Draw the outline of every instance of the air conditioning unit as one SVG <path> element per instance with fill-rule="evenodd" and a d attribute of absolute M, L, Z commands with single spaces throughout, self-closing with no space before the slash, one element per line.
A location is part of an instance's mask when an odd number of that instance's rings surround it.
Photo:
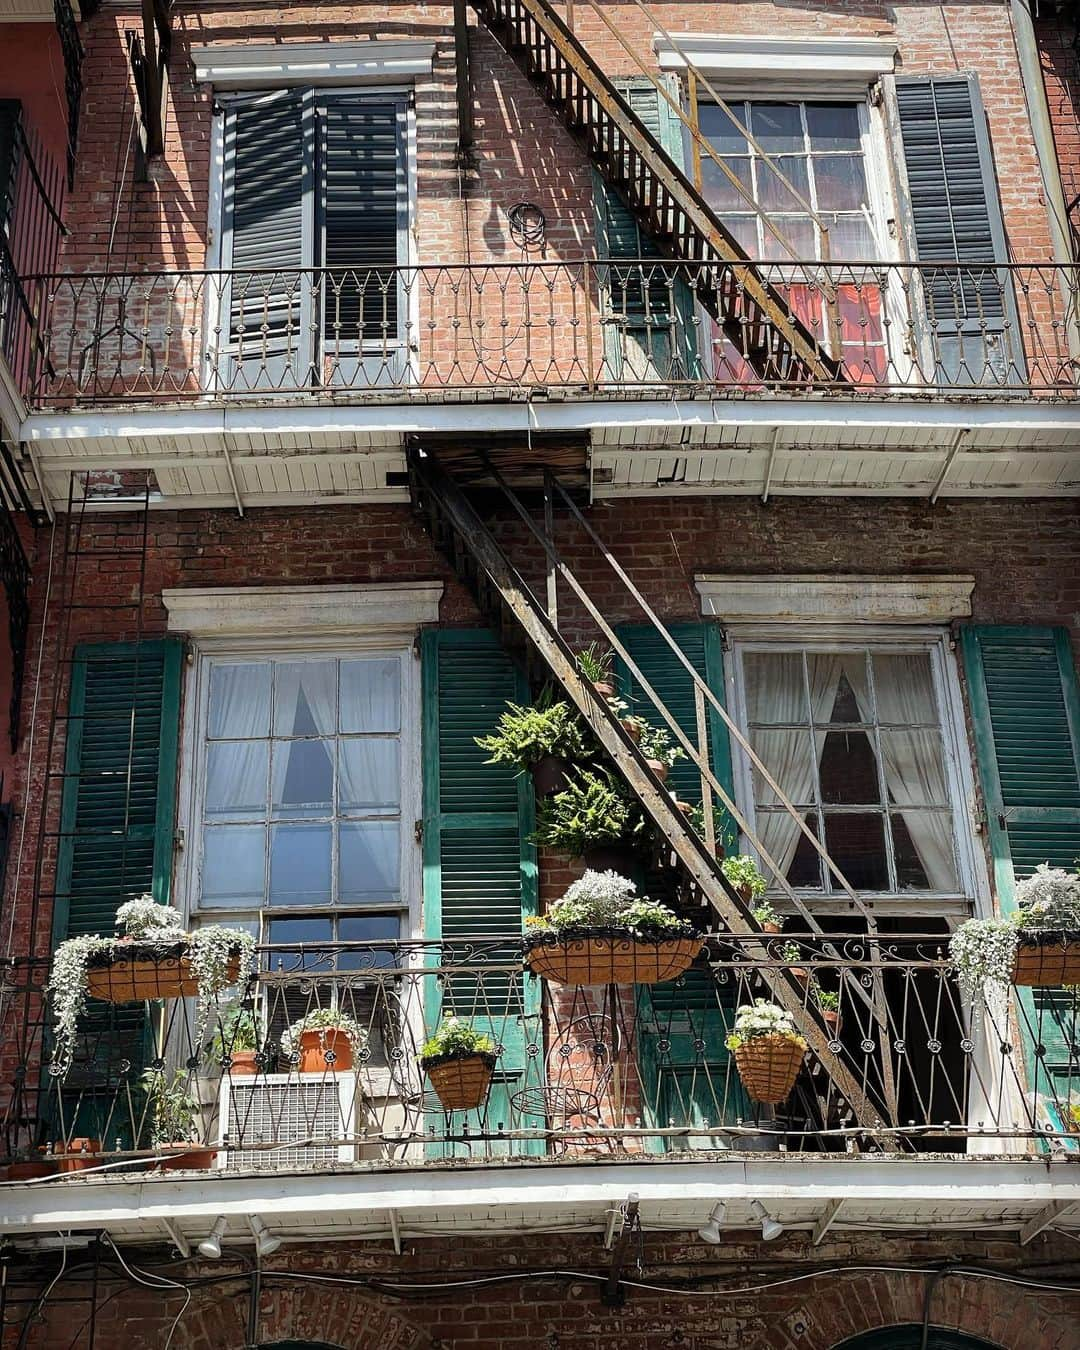
<path fill-rule="evenodd" d="M 356 1143 L 305 1143 L 309 1140 L 354 1140 L 360 1092 L 356 1073 L 301 1075 L 294 1073 L 230 1077 L 222 1076 L 219 1103 L 221 1134 L 229 1148 L 218 1153 L 219 1168 L 279 1168 L 293 1166 L 318 1166 L 356 1160 Z"/>

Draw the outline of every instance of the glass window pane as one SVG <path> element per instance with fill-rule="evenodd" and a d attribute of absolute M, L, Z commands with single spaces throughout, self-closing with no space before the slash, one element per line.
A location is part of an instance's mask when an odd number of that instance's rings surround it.
<path fill-rule="evenodd" d="M 703 194 L 708 202 L 717 210 L 746 209 L 753 199 L 750 158 L 725 158 L 725 163 L 744 188 L 746 195 L 741 194 L 719 165 L 708 154 L 703 154 L 701 161 Z"/>
<path fill-rule="evenodd" d="M 268 662 L 235 664 L 216 664 L 211 665 L 208 728 L 209 738 L 235 738 L 265 737 L 269 731 L 270 689 L 271 666 Z"/>
<path fill-rule="evenodd" d="M 826 849 L 849 883 L 857 890 L 888 890 L 889 879 L 884 839 L 884 822 L 881 815 L 868 813 L 825 814 Z M 839 885 L 833 878 L 829 889 L 836 890 Z"/>
<path fill-rule="evenodd" d="M 367 739 L 339 741 L 339 811 L 343 812 L 397 809 L 400 797 L 399 743 L 397 739 Z"/>
<path fill-rule="evenodd" d="M 778 234 L 782 236 L 784 243 L 769 230 L 763 229 L 762 234 L 763 240 L 762 257 L 769 261 L 806 262 L 816 259 L 816 228 L 808 215 L 772 215 L 771 222 Z M 798 316 L 807 321 L 801 312 Z"/>
<path fill-rule="evenodd" d="M 401 935 L 401 918 L 396 913 L 341 917 L 339 924 L 339 936 L 342 941 L 362 941 L 367 942 L 396 941 Z M 383 969 L 397 964 L 397 957 L 392 950 L 362 950 L 339 953 L 338 966 L 343 970 Z"/>
<path fill-rule="evenodd" d="M 776 155 L 788 151 L 803 150 L 804 144 L 800 105 L 796 103 L 774 103 L 756 102 L 751 105 L 751 130 L 767 154 Z"/>
<path fill-rule="evenodd" d="M 809 185 L 806 157 L 783 156 L 776 160 L 777 170 L 760 160 L 757 165 L 758 200 L 763 209 L 787 212 L 804 212 L 809 204 Z"/>
<path fill-rule="evenodd" d="M 867 722 L 873 721 L 868 688 L 865 652 L 825 653 L 807 653 L 807 665 L 814 720 L 817 724 Z"/>
<path fill-rule="evenodd" d="M 759 252 L 757 216 L 751 215 L 736 215 L 725 213 L 722 219 L 725 226 L 745 251 L 749 257 L 756 257 Z"/>
<path fill-rule="evenodd" d="M 336 661 L 329 661 L 277 662 L 274 667 L 274 734 L 280 736 L 332 735 L 336 728 Z"/>
<path fill-rule="evenodd" d="M 822 798 L 825 803 L 880 806 L 881 802 L 880 782 L 872 734 L 862 730 L 853 729 L 849 731 L 816 732 L 819 774 Z"/>
<path fill-rule="evenodd" d="M 787 862 L 786 878 L 791 885 L 799 888 L 820 890 L 822 867 L 819 854 L 807 838 L 786 813 L 782 816 L 774 812 L 766 816 L 767 832 L 763 839 L 767 849 L 780 866 Z M 815 813 L 808 813 L 805 817 L 806 824 L 817 838 L 818 819 Z"/>
<path fill-rule="evenodd" d="M 807 126 L 812 149 L 822 151 L 859 150 L 861 146 L 858 105 L 854 103 L 809 103 L 805 105 Z"/>
<path fill-rule="evenodd" d="M 400 834 L 398 821 L 368 821 L 341 825 L 339 839 L 339 869 L 338 900 L 341 905 L 379 903 L 397 899 L 400 892 Z"/>
<path fill-rule="evenodd" d="M 893 815 L 891 819 L 898 884 L 901 890 L 928 890 L 955 894 L 959 889 L 956 872 L 951 814 L 947 812 L 904 811 Z"/>
<path fill-rule="evenodd" d="M 211 826 L 204 830 L 201 887 L 201 905 L 206 906 L 226 906 L 242 909 L 257 909 L 264 901 L 265 827 L 261 826 Z"/>
<path fill-rule="evenodd" d="M 397 732 L 400 725 L 400 663 L 396 658 L 341 661 L 340 669 L 341 690 L 340 697 L 340 730 L 349 733 Z"/>
<path fill-rule="evenodd" d="M 929 654 L 887 655 L 875 653 L 872 659 L 878 717 L 879 722 L 900 725 L 928 724 L 938 726 L 939 722 Z"/>
<path fill-rule="evenodd" d="M 273 825 L 271 832 L 270 883 L 269 903 L 280 906 L 301 906 L 331 903 L 331 850 L 332 828 L 330 824 Z"/>
<path fill-rule="evenodd" d="M 878 246 L 869 222 L 863 214 L 837 215 L 823 212 L 823 219 L 829 230 L 830 261 L 866 261 L 878 257 Z M 861 276 L 857 279 L 864 290 L 869 283 L 869 278 Z"/>
<path fill-rule="evenodd" d="M 801 652 L 749 652 L 744 655 L 744 672 L 749 720 L 753 723 L 808 722 L 803 670 L 803 658 Z"/>
<path fill-rule="evenodd" d="M 796 805 L 813 805 L 816 799 L 813 783 L 814 777 L 811 755 L 811 737 L 808 727 L 793 730 L 753 731 L 750 743 L 786 797 Z M 778 798 L 755 765 L 753 771 L 754 799 L 760 806 L 778 803 Z"/>
<path fill-rule="evenodd" d="M 718 154 L 725 155 L 748 154 L 749 147 L 744 132 L 719 105 L 704 103 L 699 106 L 699 125 L 701 132 Z M 736 103 L 729 106 L 740 124 L 744 127 L 747 114 L 745 104 Z"/>
<path fill-rule="evenodd" d="M 303 740 L 273 743 L 272 812 L 274 816 L 325 816 L 331 814 L 333 790 L 333 742 L 326 740 Z"/>
<path fill-rule="evenodd" d="M 330 942 L 332 937 L 330 918 L 290 918 L 274 919 L 267 926 L 267 942 L 274 945 L 297 943 L 309 944 Z M 287 972 L 302 970 L 329 971 L 332 967 L 332 957 L 325 951 L 302 952 L 288 949 L 270 954 L 264 960 L 264 966 L 271 970 L 283 970 Z"/>
<path fill-rule="evenodd" d="M 929 730 L 895 731 L 882 729 L 880 735 L 887 790 L 891 801 L 901 806 L 948 805 L 941 739 L 938 732 Z"/>
<path fill-rule="evenodd" d="M 205 815 L 207 819 L 253 820 L 265 818 L 267 789 L 268 741 L 244 741 L 240 742 L 210 742 L 207 753 Z"/>
<path fill-rule="evenodd" d="M 860 210 L 868 199 L 862 156 L 820 156 L 814 158 L 813 163 L 818 209 L 834 211 Z"/>

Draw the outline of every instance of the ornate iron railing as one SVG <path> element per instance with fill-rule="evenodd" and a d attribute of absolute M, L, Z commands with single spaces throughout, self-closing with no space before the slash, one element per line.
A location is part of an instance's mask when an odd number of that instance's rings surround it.
<path fill-rule="evenodd" d="M 964 398 L 1076 397 L 1079 343 L 1076 269 L 1049 265 L 925 266 L 898 263 L 705 265 L 685 263 L 584 261 L 252 272 L 184 271 L 37 276 L 23 281 L 34 313 L 45 314 L 44 354 L 27 386 L 37 406 L 65 406 L 135 399 L 162 401 L 307 395 L 381 401 L 508 398 L 559 389 L 565 397 L 641 397 L 672 392 L 712 397 L 822 394 Z M 762 338 L 749 318 L 720 333 L 699 298 L 712 287 L 739 302 L 755 272 L 774 286 L 841 367 L 834 382 L 755 373 Z"/>
<path fill-rule="evenodd" d="M 69 1072 L 59 1076 L 47 1064 L 49 1013 L 42 1000 L 46 963 L 18 960 L 4 969 L 0 1153 L 36 1171 L 140 1168 L 166 1155 L 146 1094 L 144 1074 L 162 1073 L 191 1100 L 190 1140 L 215 1151 L 214 1166 L 275 1168 L 392 1160 L 420 1164 L 441 1158 L 684 1152 L 698 1154 L 735 1149 L 935 1151 L 989 1153 L 1072 1150 L 1080 1145 L 1071 1108 L 1080 1104 L 1080 998 L 1075 990 L 1021 991 L 966 1007 L 950 974 L 939 937 L 785 936 L 770 940 L 769 960 L 748 959 L 738 938 L 714 935 L 687 974 L 668 984 L 580 987 L 551 984 L 524 970 L 517 938 L 260 949 L 260 971 L 246 986 L 219 996 L 200 1030 L 191 999 L 136 1005 L 90 1004 Z M 831 1082 L 809 1055 L 789 1096 L 774 1108 L 752 1102 L 725 1044 L 737 1007 L 761 995 L 764 965 L 784 970 L 829 1031 L 832 1047 L 880 1109 L 880 1129 L 853 1125 Z M 479 1111 L 445 1110 L 416 1058 L 439 1019 L 453 1014 L 491 1035 L 497 1051 L 492 1084 Z M 280 1045 L 283 1031 L 314 1008 L 346 1010 L 364 1030 L 348 1070 L 317 1049 L 315 1071 L 306 1073 Z M 255 1036 L 245 1044 L 218 1021 L 236 1007 L 254 1018 Z"/>

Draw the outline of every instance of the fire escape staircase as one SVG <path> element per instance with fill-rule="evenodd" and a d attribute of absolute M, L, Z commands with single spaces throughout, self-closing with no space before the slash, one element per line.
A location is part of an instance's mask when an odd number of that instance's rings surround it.
<path fill-rule="evenodd" d="M 668 865 L 676 869 L 682 906 L 708 905 L 727 931 L 739 940 L 746 959 L 755 963 L 772 999 L 791 1013 L 816 1062 L 811 1072 L 824 1071 L 829 1102 L 822 1111 L 882 1141 L 898 1117 L 890 1054 L 889 1018 L 881 979 L 868 956 L 869 978 L 861 995 L 881 1053 L 870 1082 L 864 1065 L 856 1071 L 807 1000 L 805 986 L 785 968 L 743 899 L 728 882 L 708 844 L 689 823 L 604 698 L 580 672 L 574 652 L 559 624 L 557 582 L 562 581 L 624 662 L 703 778 L 707 802 L 714 795 L 753 840 L 749 825 L 712 772 L 703 734 L 696 746 L 673 718 L 555 545 L 551 523 L 555 501 L 587 535 L 627 585 L 653 625 L 693 677 L 699 729 L 704 727 L 704 701 L 708 698 L 746 753 L 767 773 L 754 752 L 563 487 L 550 473 L 545 473 L 545 521 L 540 526 L 498 467 L 479 451 L 473 481 L 483 480 L 485 494 L 494 486 L 540 548 L 547 565 L 547 593 L 544 603 L 505 553 L 464 485 L 468 474 L 457 462 L 452 476 L 434 451 L 414 444 L 409 453 L 409 478 L 414 510 L 429 535 L 470 590 L 509 654 L 538 682 L 553 679 L 577 709 L 655 826 Z M 777 880 L 824 954 L 836 955 L 813 915 L 777 872 Z M 820 852 L 873 933 L 873 918 L 790 805 L 806 838 Z"/>
<path fill-rule="evenodd" d="M 683 174 L 546 0 L 471 0 L 480 19 L 562 119 L 606 181 L 665 254 L 687 265 L 687 282 L 744 360 L 765 383 L 812 385 L 843 382 L 842 368 L 794 313 L 779 290 L 768 284 L 689 179 Z"/>

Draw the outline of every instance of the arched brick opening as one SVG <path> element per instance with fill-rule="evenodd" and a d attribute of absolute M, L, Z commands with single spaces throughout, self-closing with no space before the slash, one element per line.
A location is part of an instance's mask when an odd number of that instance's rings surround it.
<path fill-rule="evenodd" d="M 922 1324 L 908 1323 L 865 1333 L 845 1341 L 833 1350 L 919 1350 L 924 1345 Z M 925 1342 L 926 1350 L 1003 1350 L 1000 1346 L 992 1345 L 989 1341 L 931 1325 Z"/>

